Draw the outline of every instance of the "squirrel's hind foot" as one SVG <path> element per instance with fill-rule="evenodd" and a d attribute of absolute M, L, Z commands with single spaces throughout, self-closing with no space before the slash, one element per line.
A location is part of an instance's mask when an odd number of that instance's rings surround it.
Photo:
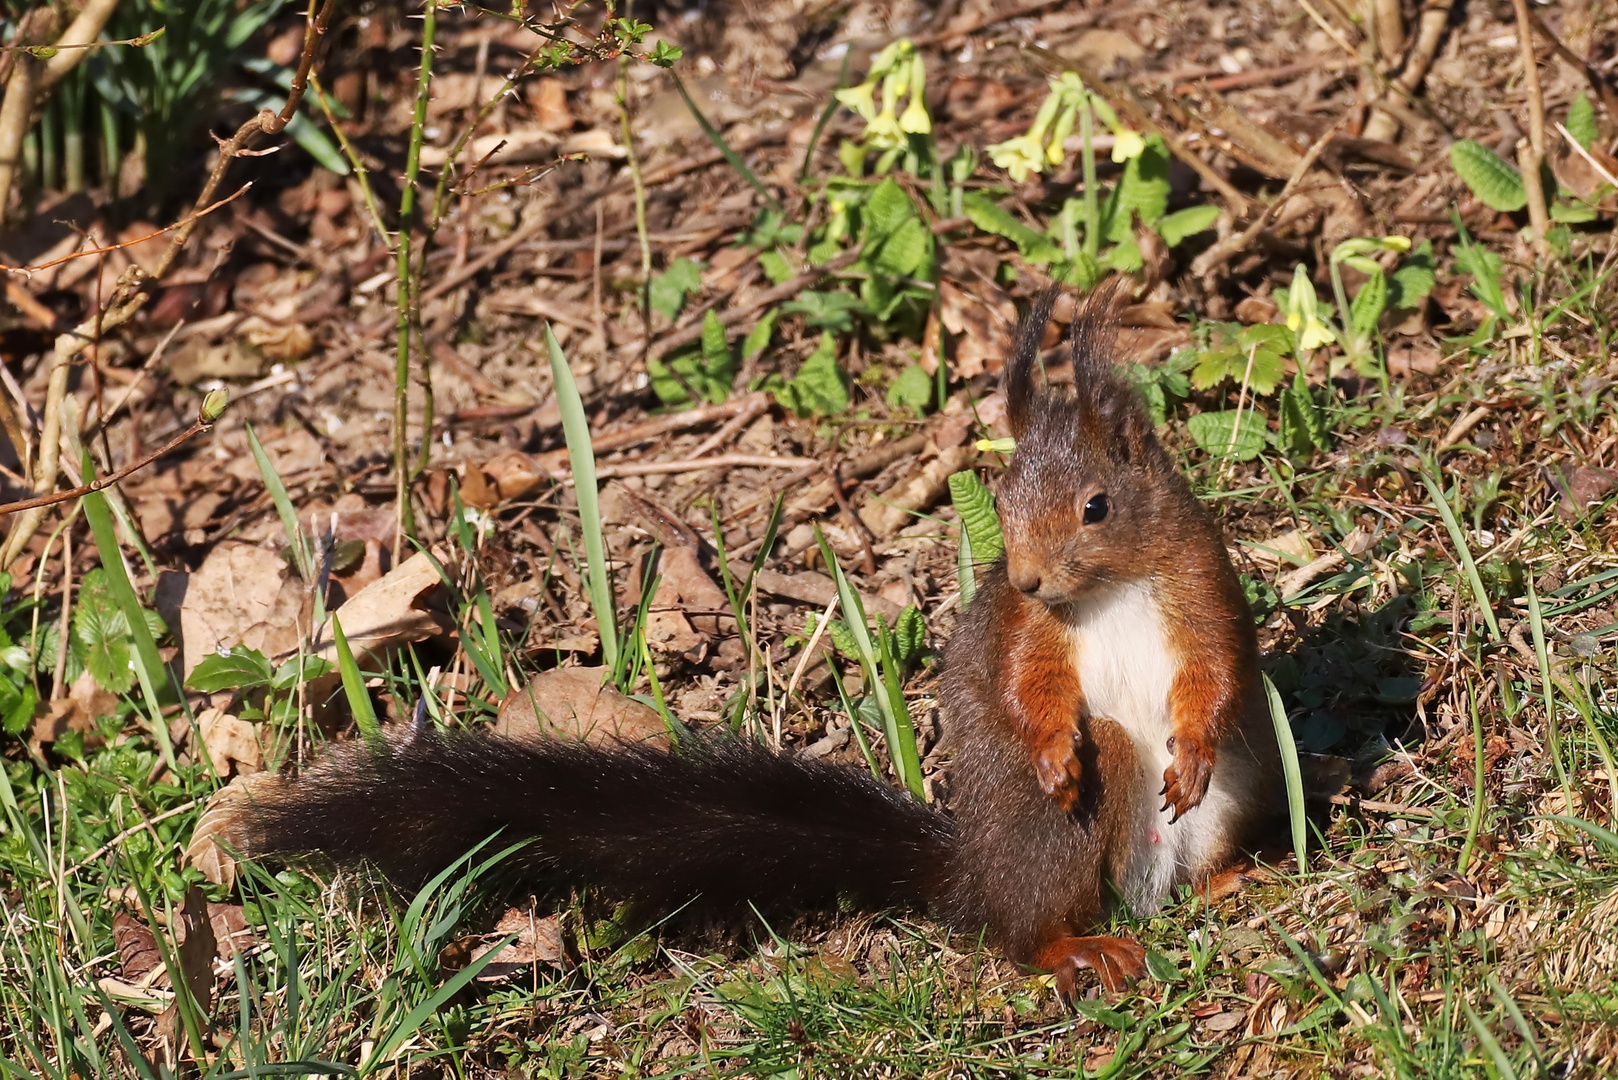
<path fill-rule="evenodd" d="M 1040 950 L 1035 965 L 1055 973 L 1058 991 L 1065 1001 L 1071 1001 L 1075 991 L 1077 971 L 1081 968 L 1089 968 L 1095 971 L 1104 989 L 1112 994 L 1126 989 L 1126 980 L 1142 978 L 1146 973 L 1144 948 L 1134 941 L 1112 936 L 1061 937 Z"/>

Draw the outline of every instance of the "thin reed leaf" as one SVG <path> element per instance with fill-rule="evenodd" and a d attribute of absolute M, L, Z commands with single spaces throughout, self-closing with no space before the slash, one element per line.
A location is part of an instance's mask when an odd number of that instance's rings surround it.
<path fill-rule="evenodd" d="M 332 618 L 332 627 L 342 684 L 356 724 L 369 749 L 374 753 L 380 754 L 385 751 L 385 746 L 377 717 L 366 686 L 364 676 L 358 665 L 336 614 Z"/>
<path fill-rule="evenodd" d="M 1307 866 L 1306 854 L 1308 829 L 1307 816 L 1301 771 L 1296 744 L 1286 712 L 1278 691 L 1267 675 L 1263 675 L 1263 681 L 1270 714 L 1280 749 L 1287 799 L 1292 840 L 1300 874 L 1306 872 Z"/>
<path fill-rule="evenodd" d="M 1476 688 L 1468 685 L 1468 698 L 1473 740 L 1474 763 L 1473 774 L 1473 801 L 1468 813 L 1467 830 L 1455 873 L 1464 876 L 1469 868 L 1484 814 L 1487 797 L 1485 786 L 1485 742 L 1483 729 L 1476 698 Z"/>
<path fill-rule="evenodd" d="M 1557 717 L 1553 681 L 1546 642 L 1545 628 L 1536 586 L 1530 578 L 1528 586 L 1529 625 L 1541 681 L 1542 696 L 1546 716 L 1548 749 L 1569 813 L 1574 809 L 1571 785 L 1563 759 L 1561 748 L 1560 727 Z"/>
<path fill-rule="evenodd" d="M 1463 566 L 1475 602 L 1478 606 L 1493 639 L 1498 640 L 1500 636 L 1500 629 L 1463 529 L 1457 520 L 1437 476 L 1429 469 L 1423 469 L 1421 474 L 1431 498 L 1443 521 Z"/>
<path fill-rule="evenodd" d="M 589 594 L 597 620 L 604 664 L 610 669 L 617 668 L 619 652 L 616 618 L 611 582 L 608 573 L 599 507 L 599 493 L 596 480 L 595 461 L 587 417 L 577 386 L 560 345 L 547 323 L 545 335 L 577 499 L 586 552 Z"/>
<path fill-rule="evenodd" d="M 293 554 L 294 561 L 300 577 L 306 581 L 312 581 L 314 577 L 312 554 L 308 549 L 299 524 L 297 512 L 277 471 L 249 422 L 245 427 L 249 447 L 261 477 L 276 509 Z"/>

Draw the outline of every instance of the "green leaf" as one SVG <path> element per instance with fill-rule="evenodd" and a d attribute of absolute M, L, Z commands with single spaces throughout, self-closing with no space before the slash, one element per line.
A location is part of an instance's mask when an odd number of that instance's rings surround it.
<path fill-rule="evenodd" d="M 1374 264 L 1375 268 L 1350 303 L 1350 324 L 1354 334 L 1361 341 L 1369 340 L 1374 333 L 1382 314 L 1386 308 L 1389 291 L 1386 276 L 1381 267 Z"/>
<path fill-rule="evenodd" d="M 1549 214 L 1552 220 L 1565 224 L 1581 224 L 1596 220 L 1598 212 L 1594 206 L 1576 199 L 1565 201 L 1557 198 L 1549 208 Z"/>
<path fill-rule="evenodd" d="M 880 241 L 894 234 L 905 222 L 917 219 L 917 212 L 913 203 L 902 187 L 890 176 L 882 181 L 871 193 L 865 204 L 863 217 L 867 232 L 867 241 Z"/>
<path fill-rule="evenodd" d="M 926 623 L 921 611 L 914 605 L 908 605 L 902 610 L 897 618 L 894 630 L 899 658 L 907 665 L 913 664 L 921 655 L 925 647 L 926 635 Z"/>
<path fill-rule="evenodd" d="M 853 314 L 864 310 L 865 306 L 859 298 L 845 292 L 827 292 L 805 291 L 798 298 L 783 305 L 781 311 L 788 314 L 803 314 L 807 328 L 847 332 L 853 329 Z"/>
<path fill-rule="evenodd" d="M 1102 213 L 1102 237 L 1114 243 L 1133 237 L 1133 215 L 1137 213 L 1142 224 L 1151 226 L 1164 216 L 1171 190 L 1169 178 L 1169 153 L 1160 136 L 1147 136 L 1145 150 L 1127 163 L 1122 177 L 1110 196 Z"/>
<path fill-rule="evenodd" d="M 949 484 L 952 502 L 969 542 L 974 560 L 982 565 L 995 562 L 1003 553 L 1004 543 L 994 498 L 972 470 L 964 470 L 950 475 Z"/>
<path fill-rule="evenodd" d="M 934 395 L 934 379 L 919 364 L 911 364 L 891 384 L 886 395 L 888 403 L 896 407 L 906 408 L 919 414 L 932 402 Z"/>
<path fill-rule="evenodd" d="M 1120 241 L 1106 253 L 1103 261 L 1106 267 L 1120 273 L 1134 273 L 1144 267 L 1144 259 L 1135 237 L 1131 236 Z"/>
<path fill-rule="evenodd" d="M 716 313 L 711 308 L 704 315 L 700 349 L 684 351 L 665 360 L 648 357 L 647 368 L 653 390 L 664 403 L 676 406 L 695 405 L 686 391 L 687 385 L 703 399 L 718 404 L 727 399 L 735 378 L 735 357 L 727 341 L 724 328 Z"/>
<path fill-rule="evenodd" d="M 917 218 L 911 216 L 883 239 L 873 256 L 867 244 L 867 256 L 873 269 L 895 277 L 914 277 L 931 262 L 932 236 L 926 225 Z"/>
<path fill-rule="evenodd" d="M 1265 445 L 1265 431 L 1262 419 L 1253 410 L 1243 410 L 1238 428 L 1236 410 L 1223 411 L 1202 413 L 1188 418 L 1187 427 L 1193 439 L 1202 450 L 1216 458 L 1232 457 L 1238 461 L 1246 461 L 1259 456 Z"/>
<path fill-rule="evenodd" d="M 288 690 L 321 677 L 335 670 L 335 666 L 329 661 L 321 657 L 313 656 L 304 656 L 300 662 L 298 658 L 290 659 L 277 667 L 270 681 L 271 690 Z"/>
<path fill-rule="evenodd" d="M 1190 376 L 1191 384 L 1198 389 L 1209 389 L 1229 379 L 1239 384 L 1245 379 L 1250 390 L 1257 395 L 1272 394 L 1284 372 L 1285 358 L 1293 349 L 1293 336 L 1285 327 L 1275 324 L 1256 324 L 1240 330 L 1234 342 L 1198 354 L 1198 361 Z"/>
<path fill-rule="evenodd" d="M 1594 146 L 1599 136 L 1593 104 L 1587 93 L 1581 92 L 1570 105 L 1565 124 L 1568 131 L 1584 149 L 1589 150 Z"/>
<path fill-rule="evenodd" d="M 779 309 L 770 309 L 759 321 L 747 335 L 741 348 L 741 356 L 743 360 L 751 360 L 762 354 L 769 344 L 779 313 Z"/>
<path fill-rule="evenodd" d="M 72 621 L 73 638 L 84 664 L 100 687 L 110 693 L 122 695 L 129 692 L 135 683 L 128 621 L 110 595 L 103 571 L 99 567 L 87 575 Z"/>
<path fill-rule="evenodd" d="M 784 256 L 774 251 L 764 251 L 759 254 L 759 262 L 766 275 L 773 284 L 779 285 L 795 276 L 795 272 L 791 264 Z"/>
<path fill-rule="evenodd" d="M 1501 256 L 1481 244 L 1475 243 L 1463 231 L 1455 252 L 1455 264 L 1457 269 L 1472 276 L 1474 281 L 1470 288 L 1474 295 L 1500 319 L 1505 320 L 1510 318 L 1501 281 L 1503 262 Z"/>
<path fill-rule="evenodd" d="M 1316 451 L 1324 451 L 1330 448 L 1330 434 L 1326 419 L 1302 373 L 1298 372 L 1291 387 L 1283 388 L 1278 400 L 1279 414 L 1279 444 L 1283 450 L 1296 455 L 1306 456 Z"/>
<path fill-rule="evenodd" d="M 6 680 L 0 680 L 0 725 L 7 734 L 19 736 L 25 732 L 31 724 L 38 702 L 38 692 L 31 683 L 25 682 L 18 686 Z"/>
<path fill-rule="evenodd" d="M 1497 211 L 1510 212 L 1522 209 L 1527 204 L 1527 196 L 1521 175 L 1515 167 L 1502 159 L 1492 150 L 1475 141 L 1462 139 L 1452 143 L 1450 150 L 1451 164 L 1457 174 L 1484 204 Z"/>
<path fill-rule="evenodd" d="M 273 664 L 259 651 L 240 644 L 225 652 L 210 654 L 201 660 L 186 680 L 188 687 L 201 693 L 212 693 L 223 690 L 252 688 L 269 684 L 275 674 Z"/>
<path fill-rule="evenodd" d="M 653 276 L 648 286 L 649 304 L 652 310 L 663 314 L 666 319 L 672 320 L 680 311 L 689 295 L 701 287 L 702 263 L 683 257 L 673 261 L 664 272 Z"/>
<path fill-rule="evenodd" d="M 1189 237 L 1213 228 L 1217 222 L 1220 212 L 1219 208 L 1211 205 L 1200 205 L 1186 208 L 1167 215 L 1156 223 L 1155 229 L 1170 248 L 1175 247 Z"/>
<path fill-rule="evenodd" d="M 834 646 L 845 658 L 858 662 L 860 658 L 859 647 L 852 630 L 846 621 L 839 619 L 833 619 L 828 626 L 827 632 Z"/>
<path fill-rule="evenodd" d="M 365 678 L 358 665 L 335 612 L 331 621 L 342 684 L 356 725 L 372 753 L 383 753 L 385 745 L 377 718 L 365 684 Z"/>
<path fill-rule="evenodd" d="M 823 333 L 820 345 L 805 361 L 792 379 L 778 384 L 772 388 L 778 402 L 800 416 L 822 416 L 840 413 L 848 407 L 849 401 L 843 373 L 837 364 L 835 343 L 831 333 Z"/>
<path fill-rule="evenodd" d="M 1392 275 L 1389 281 L 1388 307 L 1394 309 L 1408 309 L 1417 307 L 1429 294 L 1436 284 L 1436 279 L 1431 240 L 1425 240 L 1410 253 L 1399 268 Z"/>
<path fill-rule="evenodd" d="M 1065 259 L 1062 249 L 1047 236 L 1025 224 L 999 205 L 980 192 L 967 192 L 963 197 L 962 203 L 965 214 L 979 230 L 1010 239 L 1026 260 L 1037 265 L 1044 265 Z"/>

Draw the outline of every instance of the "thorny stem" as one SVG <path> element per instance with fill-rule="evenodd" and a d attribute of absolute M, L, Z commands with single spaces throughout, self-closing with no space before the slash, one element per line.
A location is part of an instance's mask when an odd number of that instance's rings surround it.
<path fill-rule="evenodd" d="M 1087 97 L 1079 107 L 1082 148 L 1081 153 L 1084 189 L 1085 235 L 1083 241 L 1083 252 L 1093 258 L 1098 251 L 1099 214 L 1096 169 L 1092 130 L 1092 109 Z"/>
<path fill-rule="evenodd" d="M 0 505 L 0 514 L 6 514 L 54 505 L 100 491 L 109 487 L 171 452 L 197 435 L 211 429 L 214 424 L 199 417 L 191 426 L 158 449 L 117 471 L 75 488 L 29 499 Z"/>
<path fill-rule="evenodd" d="M 399 228 L 396 246 L 397 284 L 394 444 L 396 480 L 396 530 L 393 556 L 396 564 L 401 560 L 406 536 L 414 536 L 414 522 L 409 500 L 411 475 L 407 452 L 408 387 L 413 315 L 420 311 L 413 306 L 410 254 L 416 207 L 416 189 L 430 93 L 438 0 L 426 0 L 423 7 L 422 42 L 417 91 L 399 207 Z"/>

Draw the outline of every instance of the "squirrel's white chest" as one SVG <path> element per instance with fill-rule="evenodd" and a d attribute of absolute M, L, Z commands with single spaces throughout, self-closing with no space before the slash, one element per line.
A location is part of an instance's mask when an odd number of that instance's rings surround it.
<path fill-rule="evenodd" d="M 1075 662 L 1089 715 L 1113 719 L 1128 732 L 1138 745 L 1155 744 L 1162 749 L 1170 733 L 1169 692 L 1178 664 L 1169 646 L 1162 611 L 1149 583 L 1139 582 L 1107 587 L 1078 606 L 1070 623 Z"/>

